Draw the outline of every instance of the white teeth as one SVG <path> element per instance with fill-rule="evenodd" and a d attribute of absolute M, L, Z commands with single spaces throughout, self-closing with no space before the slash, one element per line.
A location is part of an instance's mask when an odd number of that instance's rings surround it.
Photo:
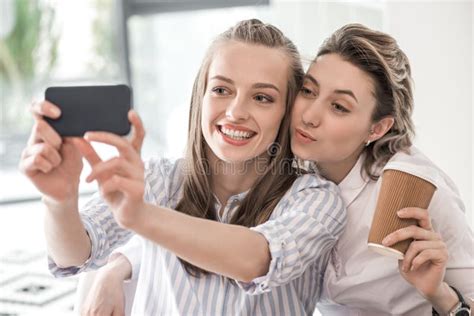
<path fill-rule="evenodd" d="M 221 127 L 221 131 L 226 135 L 230 137 L 238 140 L 247 139 L 251 137 L 251 133 L 247 132 L 234 130 L 223 127 Z"/>

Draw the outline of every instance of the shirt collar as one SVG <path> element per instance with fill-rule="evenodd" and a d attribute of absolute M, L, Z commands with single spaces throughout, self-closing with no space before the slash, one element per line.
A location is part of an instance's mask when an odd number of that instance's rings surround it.
<path fill-rule="evenodd" d="M 341 194 L 347 208 L 351 204 L 360 193 L 370 180 L 365 171 L 363 167 L 363 163 L 365 159 L 365 154 L 361 154 L 358 159 L 356 163 L 345 178 L 339 183 L 338 187 L 340 188 Z"/>
<path fill-rule="evenodd" d="M 230 196 L 226 203 L 227 204 L 232 203 L 232 202 L 236 203 L 237 201 L 240 202 L 243 200 L 250 190 L 250 189 L 248 190 L 243 192 Z M 218 198 L 217 197 L 213 192 L 212 195 L 213 195 L 217 206 L 221 207 L 221 203 L 220 203 Z"/>
<path fill-rule="evenodd" d="M 215 201 L 214 207 L 218 219 L 221 221 L 229 220 L 236 208 L 242 201 L 246 196 L 250 190 L 249 188 L 249 190 L 230 196 L 226 203 L 226 204 L 222 218 L 218 211 L 220 210 L 222 206 L 217 197 L 214 193 L 212 193 L 214 197 Z"/>

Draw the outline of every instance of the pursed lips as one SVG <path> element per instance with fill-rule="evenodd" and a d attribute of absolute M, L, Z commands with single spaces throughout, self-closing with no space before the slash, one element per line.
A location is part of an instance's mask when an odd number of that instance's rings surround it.
<path fill-rule="evenodd" d="M 295 128 L 296 132 L 309 139 L 313 141 L 314 141 L 318 140 L 316 138 L 312 136 L 308 133 L 298 128 Z"/>

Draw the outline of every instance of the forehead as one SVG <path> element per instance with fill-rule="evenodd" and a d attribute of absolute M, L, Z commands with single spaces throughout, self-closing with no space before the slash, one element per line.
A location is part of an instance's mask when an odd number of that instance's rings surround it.
<path fill-rule="evenodd" d="M 308 73 L 318 81 L 322 89 L 328 89 L 335 90 L 339 89 L 344 90 L 352 90 L 359 100 L 363 99 L 367 100 L 373 98 L 374 91 L 372 78 L 365 72 L 336 54 L 327 54 L 319 57 L 316 60 L 309 68 Z"/>
<path fill-rule="evenodd" d="M 270 83 L 275 85 L 282 91 L 286 91 L 286 87 L 289 68 L 289 58 L 279 49 L 266 47 L 262 45 L 248 44 L 234 41 L 230 41 L 219 45 L 213 55 L 208 74 L 209 78 L 218 75 L 227 77 L 238 83 L 247 83 L 252 84 L 257 82 L 262 83 Z"/>

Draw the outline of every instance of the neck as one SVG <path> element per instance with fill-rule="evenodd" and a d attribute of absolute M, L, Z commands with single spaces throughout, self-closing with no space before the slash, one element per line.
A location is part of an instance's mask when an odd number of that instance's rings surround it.
<path fill-rule="evenodd" d="M 226 203 L 231 196 L 247 191 L 252 187 L 261 174 L 261 167 L 262 159 L 254 159 L 243 162 L 233 163 L 226 162 L 216 157 L 212 152 L 208 152 L 208 157 L 210 157 L 211 183 L 212 190 L 222 205 Z"/>
<path fill-rule="evenodd" d="M 362 150 L 355 152 L 348 157 L 342 160 L 333 162 L 334 161 L 328 162 L 320 162 L 317 164 L 320 172 L 325 178 L 337 184 L 343 181 L 344 179 L 349 173 L 355 165 L 359 157 L 362 152 Z"/>

